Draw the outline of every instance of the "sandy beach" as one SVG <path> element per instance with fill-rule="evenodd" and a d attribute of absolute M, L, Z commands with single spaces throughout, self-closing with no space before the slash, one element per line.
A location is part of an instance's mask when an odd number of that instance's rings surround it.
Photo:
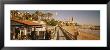
<path fill-rule="evenodd" d="M 79 31 L 78 40 L 100 40 L 100 34 L 93 33 L 89 32 L 91 33 L 87 32 Z M 75 27 L 73 26 L 63 26 L 62 28 L 66 30 L 73 35 L 75 34 L 73 33 L 77 30 L 73 28 Z"/>

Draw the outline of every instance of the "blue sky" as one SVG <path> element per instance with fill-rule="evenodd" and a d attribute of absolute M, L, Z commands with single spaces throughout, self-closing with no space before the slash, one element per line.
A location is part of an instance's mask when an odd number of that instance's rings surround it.
<path fill-rule="evenodd" d="M 100 25 L 100 11 L 98 10 L 41 10 L 39 11 L 45 12 L 49 12 L 53 13 L 53 17 L 57 20 L 60 20 L 67 21 L 71 19 L 73 17 L 75 22 L 82 24 L 87 24 Z M 36 11 L 34 10 L 23 10 L 25 11 L 21 10 L 20 12 L 29 12 L 33 13 Z"/>

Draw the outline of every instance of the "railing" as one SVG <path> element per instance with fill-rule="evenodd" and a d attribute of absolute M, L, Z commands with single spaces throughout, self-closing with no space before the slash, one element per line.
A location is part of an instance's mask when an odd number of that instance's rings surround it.
<path fill-rule="evenodd" d="M 56 39 L 55 36 L 56 38 L 56 34 L 55 30 L 52 34 L 51 32 L 51 39 Z"/>
<path fill-rule="evenodd" d="M 60 27 L 60 28 L 62 31 L 67 40 L 75 40 L 75 39 L 74 35 L 73 35 L 64 29 Z M 73 34 L 74 34 L 74 33 L 73 32 Z"/>

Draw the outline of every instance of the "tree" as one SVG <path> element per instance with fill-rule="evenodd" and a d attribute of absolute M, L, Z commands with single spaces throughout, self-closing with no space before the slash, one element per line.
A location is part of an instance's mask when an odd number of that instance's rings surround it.
<path fill-rule="evenodd" d="M 50 20 L 47 24 L 52 26 L 56 26 L 58 23 L 59 22 L 54 20 L 56 19 L 54 19 Z"/>
<path fill-rule="evenodd" d="M 38 16 L 38 20 L 41 20 L 44 14 L 42 13 L 44 12 L 37 11 L 35 12 L 36 16 L 37 18 Z"/>
<path fill-rule="evenodd" d="M 50 19 L 50 16 L 51 18 L 53 14 L 48 12 L 46 15 L 47 15 L 47 19 Z"/>
<path fill-rule="evenodd" d="M 18 12 L 20 11 L 16 10 L 11 10 L 11 17 L 14 18 L 18 17 Z"/>

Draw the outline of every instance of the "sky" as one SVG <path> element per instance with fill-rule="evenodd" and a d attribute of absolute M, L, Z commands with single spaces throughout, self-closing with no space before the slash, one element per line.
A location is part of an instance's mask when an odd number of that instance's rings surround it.
<path fill-rule="evenodd" d="M 57 20 L 66 21 L 70 21 L 73 16 L 74 21 L 80 24 L 89 24 L 96 25 L 100 25 L 100 10 L 41 10 L 39 11 L 45 12 L 49 12 L 53 13 L 53 18 L 55 18 Z M 28 12 L 33 13 L 37 10 L 20 10 L 20 12 Z"/>

